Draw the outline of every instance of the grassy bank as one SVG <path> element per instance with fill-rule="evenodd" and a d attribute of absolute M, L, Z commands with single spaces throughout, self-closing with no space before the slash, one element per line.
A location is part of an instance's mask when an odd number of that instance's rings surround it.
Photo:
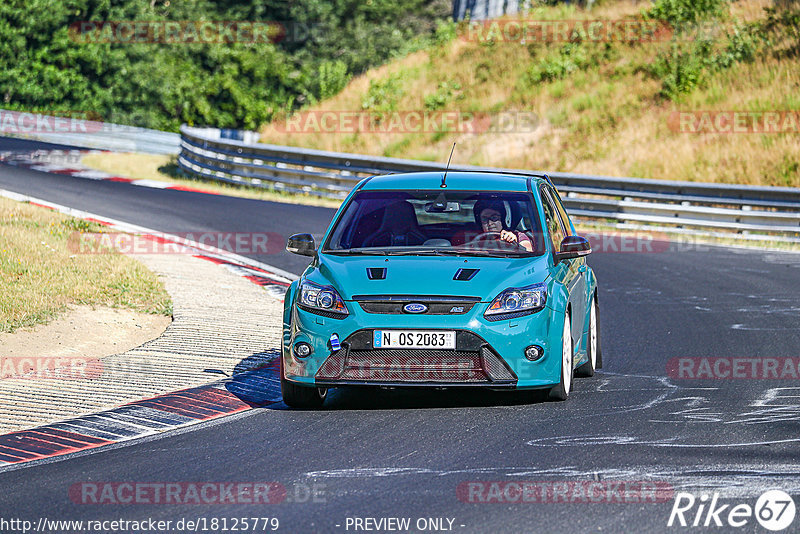
<path fill-rule="evenodd" d="M 103 232 L 103 226 L 66 216 L 33 205 L 0 198 L 0 327 L 0 332 L 12 332 L 16 329 L 48 322 L 71 304 L 84 305 L 98 305 L 127 308 L 145 313 L 171 315 L 172 305 L 169 296 L 156 276 L 136 260 L 119 254 L 79 254 L 69 249 L 68 240 L 75 232 Z"/>
<path fill-rule="evenodd" d="M 433 112 L 450 110 L 489 114 L 525 112 L 534 114 L 536 123 L 481 134 L 446 131 L 377 133 L 353 131 L 321 132 L 308 127 L 301 133 L 288 133 L 286 120 L 275 121 L 261 128 L 263 142 L 358 153 L 429 160 L 445 161 L 453 141 L 458 143 L 453 162 L 530 169 L 664 179 L 787 186 L 800 186 L 800 133 L 687 133 L 675 128 L 674 113 L 691 111 L 730 112 L 800 111 L 800 47 L 796 29 L 798 16 L 769 15 L 769 0 L 715 1 L 661 0 L 655 4 L 607 1 L 590 12 L 566 5 L 533 8 L 526 18 L 530 20 L 643 20 L 654 16 L 682 29 L 697 22 L 713 31 L 675 34 L 675 39 L 633 42 L 580 39 L 569 42 L 535 40 L 525 43 L 492 38 L 485 32 L 482 38 L 469 38 L 465 29 L 454 27 L 451 39 L 372 70 L 348 84 L 342 92 L 305 111 Z"/>

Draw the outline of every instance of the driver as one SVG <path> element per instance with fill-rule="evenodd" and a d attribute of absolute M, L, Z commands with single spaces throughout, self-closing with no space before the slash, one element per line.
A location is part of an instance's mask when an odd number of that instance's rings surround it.
<path fill-rule="evenodd" d="M 533 248 L 531 240 L 525 233 L 514 231 L 506 226 L 506 210 L 503 202 L 496 200 L 482 200 L 476 202 L 473 209 L 476 222 L 481 228 L 483 233 L 498 233 L 501 241 L 517 244 L 529 252 L 532 252 Z"/>

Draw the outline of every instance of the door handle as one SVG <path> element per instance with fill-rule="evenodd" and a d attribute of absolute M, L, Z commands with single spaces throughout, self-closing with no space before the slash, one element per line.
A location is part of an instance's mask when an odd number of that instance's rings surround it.
<path fill-rule="evenodd" d="M 587 266 L 585 265 L 581 265 L 578 270 L 581 273 L 585 273 L 587 270 Z"/>

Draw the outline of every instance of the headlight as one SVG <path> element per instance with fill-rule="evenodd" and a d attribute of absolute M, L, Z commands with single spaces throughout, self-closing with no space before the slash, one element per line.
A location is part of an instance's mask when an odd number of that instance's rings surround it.
<path fill-rule="evenodd" d="M 547 294 L 546 285 L 541 283 L 521 288 L 510 288 L 503 291 L 494 299 L 484 315 L 488 320 L 499 320 L 505 318 L 509 313 L 513 317 L 522 316 L 532 313 L 541 309 L 545 306 Z"/>
<path fill-rule="evenodd" d="M 340 315 L 348 315 L 349 313 L 343 301 L 335 289 L 329 286 L 321 286 L 308 281 L 303 281 L 300 286 L 299 293 L 299 304 L 303 307 L 315 311 L 322 311 Z"/>

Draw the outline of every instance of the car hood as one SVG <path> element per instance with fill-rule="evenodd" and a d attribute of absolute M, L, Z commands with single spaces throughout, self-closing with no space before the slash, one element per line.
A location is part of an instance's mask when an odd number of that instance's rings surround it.
<path fill-rule="evenodd" d="M 513 258 L 495 257 L 490 258 L 474 257 L 416 256 L 338 256 L 321 254 L 315 266 L 311 266 L 305 274 L 306 278 L 316 283 L 334 286 L 344 300 L 353 300 L 353 295 L 443 295 L 480 297 L 482 301 L 488 302 L 503 290 L 512 287 L 521 287 L 545 281 L 548 274 L 546 256 Z M 478 269 L 469 280 L 454 280 L 459 269 Z M 385 279 L 370 279 L 367 269 L 373 269 L 372 275 L 381 276 L 381 269 L 385 269 Z"/>

